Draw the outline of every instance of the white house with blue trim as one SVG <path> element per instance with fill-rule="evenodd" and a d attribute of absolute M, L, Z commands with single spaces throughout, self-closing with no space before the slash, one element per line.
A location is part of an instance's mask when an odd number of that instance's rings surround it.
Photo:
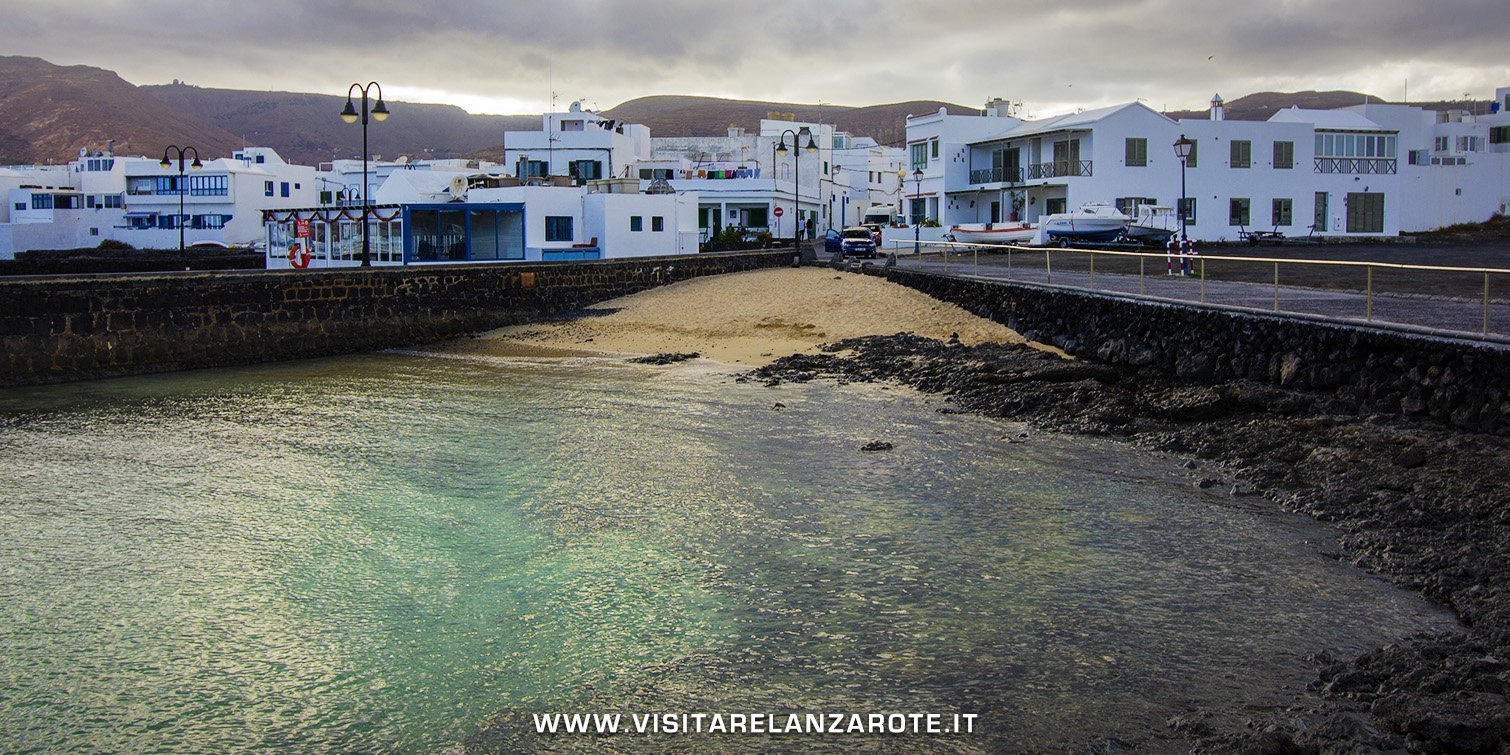
<path fill-rule="evenodd" d="M 370 207 L 368 241 L 373 265 L 407 265 L 581 260 L 698 253 L 697 194 L 640 194 L 636 179 L 593 181 L 582 187 L 521 185 L 513 176 L 461 175 L 441 192 L 438 183 L 415 182 L 401 172 L 390 177 L 378 194 L 392 200 L 401 199 L 392 181 L 417 190 L 400 201 L 392 201 Z M 265 212 L 268 269 L 345 267 L 361 263 L 363 208 L 323 206 Z"/>

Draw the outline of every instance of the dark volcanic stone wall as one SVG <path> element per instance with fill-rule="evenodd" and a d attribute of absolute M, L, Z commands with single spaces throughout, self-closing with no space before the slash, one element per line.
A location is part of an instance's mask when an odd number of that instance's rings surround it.
<path fill-rule="evenodd" d="M 1245 378 L 1277 385 L 1327 391 L 1363 412 L 1422 416 L 1470 430 L 1510 435 L 1510 347 L 1420 336 L 1398 331 L 1188 305 L 1178 305 L 1020 283 L 974 281 L 896 269 L 886 271 L 887 278 L 1011 327 L 1031 339 L 1061 347 L 1070 354 L 1117 364 L 1151 366 L 1199 384 Z"/>
<path fill-rule="evenodd" d="M 425 267 L 90 276 L 0 280 L 0 343 L 4 349 L 0 385 L 21 385 L 335 355 L 419 344 L 564 313 L 586 305 L 689 278 L 792 264 L 793 252 L 787 250 L 565 263 L 429 266 Z"/>

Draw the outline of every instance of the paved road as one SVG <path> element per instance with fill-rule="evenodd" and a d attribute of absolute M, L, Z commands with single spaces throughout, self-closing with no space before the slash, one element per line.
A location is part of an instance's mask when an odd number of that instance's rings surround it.
<path fill-rule="evenodd" d="M 1169 277 L 1162 259 L 1147 259 L 1145 276 L 1099 272 L 1092 276 L 1081 263 L 1079 270 L 1052 269 L 1052 275 L 1046 273 L 1043 254 L 1035 252 L 1022 253 L 981 255 L 977 264 L 972 255 L 951 255 L 947 264 L 940 256 L 899 257 L 898 265 L 904 268 L 1068 286 L 1103 291 L 1264 310 L 1315 315 L 1356 322 L 1368 322 L 1368 298 L 1364 292 L 1281 285 L 1277 288 L 1272 284 L 1210 280 L 1203 283 L 1196 277 Z M 1376 293 L 1372 298 L 1372 320 L 1377 323 L 1391 323 L 1457 332 L 1476 337 L 1484 331 L 1484 307 L 1482 298 L 1448 297 Z M 1492 298 L 1489 309 L 1489 334 L 1502 338 L 1510 337 L 1510 302 Z"/>

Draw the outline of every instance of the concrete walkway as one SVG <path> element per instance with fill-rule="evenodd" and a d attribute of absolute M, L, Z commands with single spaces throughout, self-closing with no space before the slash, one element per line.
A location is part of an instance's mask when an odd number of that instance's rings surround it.
<path fill-rule="evenodd" d="M 1365 292 L 1254 283 L 1208 280 L 1203 285 L 1199 277 L 1168 277 L 1164 262 L 1148 259 L 1146 276 L 1098 273 L 1093 277 L 1086 271 L 1054 270 L 1047 275 L 1042 253 L 1019 253 L 1011 256 L 996 254 L 979 256 L 978 263 L 972 255 L 951 255 L 948 261 L 936 255 L 898 257 L 899 268 L 1035 283 L 1047 283 L 1090 290 L 1271 311 L 1322 316 L 1352 323 L 1398 324 L 1482 338 L 1485 314 L 1483 300 L 1410 295 L 1376 294 L 1372 297 L 1372 320 Z M 1510 303 L 1490 300 L 1488 334 L 1502 338 L 1510 337 Z"/>

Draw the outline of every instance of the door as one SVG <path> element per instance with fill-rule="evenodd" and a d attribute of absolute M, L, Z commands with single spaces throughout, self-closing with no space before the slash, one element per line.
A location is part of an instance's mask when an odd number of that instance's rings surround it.
<path fill-rule="evenodd" d="M 993 223 L 997 223 L 1001 222 L 1001 201 L 992 201 L 990 205 L 990 211 L 989 222 Z"/>
<path fill-rule="evenodd" d="M 1384 193 L 1348 193 L 1347 198 L 1347 233 L 1382 233 L 1384 225 Z"/>
<path fill-rule="evenodd" d="M 1314 232 L 1327 232 L 1329 229 L 1328 218 L 1329 214 L 1328 201 L 1329 194 L 1325 192 L 1315 192 Z"/>

